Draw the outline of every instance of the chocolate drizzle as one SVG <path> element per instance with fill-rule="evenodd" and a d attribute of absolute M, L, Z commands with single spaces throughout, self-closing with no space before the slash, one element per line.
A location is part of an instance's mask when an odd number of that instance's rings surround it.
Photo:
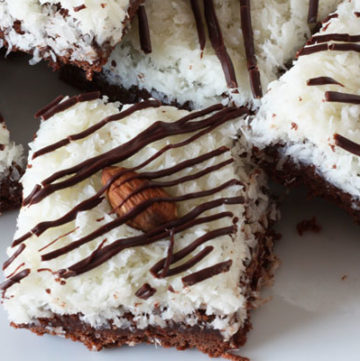
<path fill-rule="evenodd" d="M 71 142 L 85 138 L 97 131 L 110 122 L 117 121 L 129 116 L 135 112 L 151 107 L 159 107 L 161 102 L 154 100 L 146 100 L 146 101 L 136 104 L 121 112 L 117 114 L 109 116 L 105 118 L 101 121 L 83 131 L 79 133 L 73 134 L 64 139 L 43 148 L 33 153 L 32 160 L 40 156 L 48 153 L 67 145 Z"/>
<path fill-rule="evenodd" d="M 360 35 L 350 35 L 346 33 L 329 33 L 331 34 L 318 35 L 314 35 L 307 43 L 307 45 L 311 45 L 316 44 L 323 43 L 331 41 L 338 41 L 350 43 L 353 42 L 359 42 L 360 40 Z"/>
<path fill-rule="evenodd" d="M 174 234 L 185 230 L 197 225 L 209 222 L 209 219 L 213 220 L 212 216 L 197 218 L 200 215 L 206 211 L 220 206 L 224 204 L 241 204 L 245 201 L 243 197 L 231 197 L 229 198 L 220 198 L 207 202 L 201 204 L 177 220 L 170 222 L 146 234 L 128 238 L 120 239 L 102 248 L 95 257 L 90 256 L 65 269 L 58 271 L 59 275 L 64 278 L 70 278 L 88 271 L 97 267 L 123 250 L 127 248 L 148 245 L 162 239 L 168 235 L 167 229 L 174 228 Z M 66 253 L 70 250 L 65 247 L 54 256 L 59 256 Z"/>
<path fill-rule="evenodd" d="M 256 98 L 262 98 L 262 90 L 260 77 L 260 73 L 257 66 L 257 62 L 255 54 L 255 51 L 251 18 L 250 0 L 240 0 L 240 6 L 241 26 L 243 34 L 244 44 L 246 54 L 247 62 L 247 66 L 249 74 L 250 79 L 250 83 L 253 95 Z"/>
<path fill-rule="evenodd" d="M 335 142 L 336 145 L 345 150 L 355 155 L 360 156 L 360 144 L 354 142 L 344 137 L 339 134 L 335 134 L 334 136 Z"/>
<path fill-rule="evenodd" d="M 205 17 L 209 35 L 210 41 L 215 52 L 222 66 L 227 84 L 228 88 L 233 89 L 238 87 L 234 67 L 231 59 L 229 55 L 225 46 L 223 38 L 221 29 L 217 18 L 213 0 L 204 0 L 204 5 Z"/>
<path fill-rule="evenodd" d="M 64 98 L 64 96 L 62 95 L 60 95 L 51 102 L 46 106 L 42 108 L 36 113 L 35 113 L 34 117 L 36 118 L 40 118 L 41 117 L 46 113 L 52 108 L 59 104 Z"/>
<path fill-rule="evenodd" d="M 312 78 L 307 81 L 307 85 L 310 86 L 314 86 L 329 85 L 333 84 L 334 85 L 338 85 L 342 87 L 344 87 L 344 85 L 334 79 L 330 77 L 323 76 L 321 77 Z"/>
<path fill-rule="evenodd" d="M 308 19 L 308 23 L 311 24 L 316 24 L 317 22 L 318 10 L 319 4 L 319 0 L 310 0 L 309 2 Z"/>
<path fill-rule="evenodd" d="M 208 267 L 200 271 L 196 272 L 193 273 L 187 276 L 182 278 L 182 281 L 184 285 L 184 287 L 191 286 L 204 280 L 212 277 L 216 275 L 221 273 L 228 272 L 230 269 L 232 265 L 232 260 L 227 260 L 229 261 L 222 262 L 217 264 L 213 266 Z"/>
<path fill-rule="evenodd" d="M 106 167 L 122 161 L 131 156 L 149 144 L 153 142 L 170 136 L 189 133 L 205 129 L 212 130 L 214 126 L 218 126 L 229 120 L 243 115 L 248 112 L 246 108 L 240 108 L 230 107 L 218 112 L 218 113 L 202 120 L 194 122 L 189 122 L 190 119 L 197 117 L 199 112 L 195 112 L 173 123 L 167 123 L 159 121 L 154 123 L 148 128 L 131 140 L 103 154 L 94 157 L 75 166 L 55 173 L 50 177 L 42 181 L 41 185 L 35 186 L 32 192 L 24 200 L 23 205 L 29 205 L 34 204 L 39 202 L 47 196 L 57 191 L 74 185 L 91 176 L 100 170 Z M 53 183 L 63 177 L 76 173 L 65 180 Z"/>
<path fill-rule="evenodd" d="M 31 271 L 30 269 L 25 269 L 18 273 L 13 276 L 7 280 L 0 284 L 0 290 L 2 290 L 2 297 L 4 298 L 6 290 L 15 284 L 20 282 L 21 280 L 29 275 Z"/>
<path fill-rule="evenodd" d="M 354 94 L 343 93 L 332 91 L 328 91 L 326 92 L 325 93 L 325 100 L 329 102 L 337 102 L 351 104 L 360 104 L 360 95 Z"/>
<path fill-rule="evenodd" d="M 200 8 L 199 4 L 199 0 L 191 0 L 191 6 L 195 21 L 198 34 L 198 36 L 201 52 L 201 57 L 202 57 L 206 42 L 206 38 L 204 26 L 202 21 Z"/>
<path fill-rule="evenodd" d="M 139 35 L 141 48 L 145 54 L 148 54 L 152 52 L 152 48 L 151 41 L 150 33 L 147 16 L 145 7 L 144 5 L 140 5 L 137 13 L 139 26 Z"/>
<path fill-rule="evenodd" d="M 171 123 L 157 121 L 129 141 L 105 153 L 54 174 L 38 184 L 24 201 L 27 206 L 40 201 L 57 190 L 64 189 L 80 182 L 106 167 L 128 159 L 152 142 L 176 135 L 191 133 L 185 139 L 177 143 L 168 144 L 140 164 L 130 168 L 124 168 L 110 179 L 96 194 L 78 204 L 66 214 L 57 219 L 40 223 L 21 237 L 14 241 L 13 246 L 20 244 L 33 235 L 38 236 L 50 228 L 59 226 L 74 220 L 79 212 L 92 209 L 104 200 L 104 194 L 115 181 L 125 173 L 143 168 L 169 150 L 185 146 L 230 120 L 248 113 L 248 109 L 232 107 L 225 108 L 221 105 L 215 105 L 200 111 L 193 112 Z M 152 267 L 151 272 L 155 277 L 164 278 L 183 272 L 198 263 L 213 250 L 213 246 L 207 246 L 196 254 L 191 255 L 196 249 L 204 243 L 221 236 L 230 235 L 237 231 L 234 225 L 210 231 L 183 248 L 174 253 L 175 237 L 178 233 L 200 224 L 211 222 L 224 218 L 233 218 L 232 212 L 222 212 L 207 216 L 200 216 L 204 212 L 217 208 L 224 204 L 240 204 L 244 202 L 244 197 L 225 197 L 202 203 L 180 217 L 141 235 L 116 240 L 110 244 L 104 245 L 106 237 L 91 254 L 74 264 L 54 272 L 57 277 L 70 278 L 96 268 L 126 248 L 144 246 L 166 238 L 170 234 L 170 240 L 167 256 Z M 142 212 L 156 202 L 180 202 L 214 195 L 229 187 L 244 186 L 238 179 L 231 179 L 216 187 L 171 197 L 160 197 L 148 199 L 134 207 L 126 214 L 98 227 L 92 232 L 63 246 L 41 255 L 41 259 L 45 262 L 64 255 L 122 225 Z M 37 156 L 54 151 L 72 141 L 84 138 L 95 132 L 110 121 L 121 119 L 140 109 L 159 106 L 158 102 L 148 101 L 131 107 L 124 111 L 104 119 L 82 132 L 39 150 Z M 185 160 L 171 167 L 155 171 L 139 172 L 136 178 L 154 179 L 169 176 L 189 167 L 193 167 L 230 151 L 223 146 L 196 157 Z M 145 186 L 132 192 L 123 202 L 127 202 L 135 194 L 151 187 L 170 187 L 193 180 L 216 171 L 232 163 L 233 159 L 229 158 L 202 168 L 196 172 L 169 180 L 148 182 Z M 137 291 L 137 296 L 145 299 L 152 296 L 156 290 L 146 284 Z M 213 273 L 225 272 L 226 268 L 215 265 L 212 271 L 203 270 L 207 275 L 198 277 L 208 278 Z M 57 238 L 39 251 L 43 250 L 56 242 Z M 175 264 L 190 255 L 180 266 Z M 26 247 L 22 244 L 19 249 Z M 126 177 L 124 182 L 130 181 Z M 19 273 L 25 277 L 25 273 Z"/>
<path fill-rule="evenodd" d="M 351 51 L 360 52 L 360 44 L 350 43 L 337 43 L 329 44 L 323 43 L 317 45 L 311 46 L 307 46 L 299 51 L 297 54 L 297 57 L 301 56 L 308 55 L 318 52 L 330 50 L 331 51 Z"/>
<path fill-rule="evenodd" d="M 101 94 L 97 91 L 93 92 L 86 93 L 71 97 L 66 100 L 62 101 L 64 97 L 60 96 L 58 97 L 52 102 L 47 106 L 36 113 L 34 117 L 39 117 L 43 120 L 46 120 L 50 118 L 54 115 L 58 113 L 66 110 L 70 108 L 76 104 L 80 102 L 89 101 L 94 100 L 99 98 Z"/>
<path fill-rule="evenodd" d="M 18 249 L 14 252 L 12 256 L 7 259 L 4 263 L 2 269 L 4 270 L 9 267 L 12 262 L 23 252 L 26 246 L 24 245 L 26 244 L 21 244 Z"/>

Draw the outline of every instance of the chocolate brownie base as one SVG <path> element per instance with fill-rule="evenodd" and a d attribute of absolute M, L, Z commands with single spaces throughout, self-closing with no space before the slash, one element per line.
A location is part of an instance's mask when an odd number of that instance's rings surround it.
<path fill-rule="evenodd" d="M 248 359 L 228 353 L 246 343 L 246 336 L 251 327 L 249 317 L 243 327 L 228 341 L 224 341 L 220 332 L 207 326 L 213 319 L 212 315 L 205 315 L 204 310 L 198 310 L 197 315 L 199 320 L 198 325 L 194 326 L 178 323 L 171 323 L 165 328 L 151 326 L 144 329 L 139 329 L 135 326 L 121 330 L 109 322 L 108 328 L 96 329 L 80 320 L 80 314 L 72 315 L 55 315 L 50 318 L 39 318 L 35 324 L 19 324 L 11 323 L 12 327 L 28 329 L 39 335 L 49 334 L 56 335 L 61 335 L 74 341 L 80 341 L 91 350 L 99 350 L 103 348 L 118 347 L 125 345 L 133 346 L 140 343 L 159 344 L 163 347 L 174 347 L 181 351 L 190 348 L 196 348 L 212 357 L 222 357 L 239 361 L 244 361 Z M 273 242 L 278 236 L 274 231 L 270 230 L 265 234 L 259 236 L 259 244 L 252 261 L 247 268 L 248 302 L 247 307 L 248 313 L 259 304 L 259 297 L 252 296 L 264 285 L 272 281 L 274 271 L 278 263 L 277 259 L 273 253 Z M 126 317 L 132 324 L 134 316 L 129 312 Z"/>
<path fill-rule="evenodd" d="M 22 197 L 22 187 L 19 182 L 19 178 L 22 173 L 21 168 L 17 166 L 13 166 L 13 167 L 9 169 L 8 174 L 0 182 L 0 213 L 9 210 L 17 208 L 21 205 Z"/>
<path fill-rule="evenodd" d="M 95 43 L 94 41 L 93 46 L 96 51 L 98 59 L 90 63 L 87 61 L 74 61 L 70 59 L 74 50 L 70 48 L 66 51 L 66 55 L 62 56 L 52 52 L 52 56 L 48 55 L 43 55 L 50 49 L 46 48 L 37 48 L 39 56 L 48 62 L 50 66 L 53 70 L 58 70 L 62 66 L 68 64 L 72 64 L 84 70 L 87 78 L 91 79 L 94 72 L 100 72 L 103 66 L 107 61 L 114 47 L 109 44 L 104 44 L 100 45 Z M 123 37 L 127 30 L 126 24 L 135 16 L 139 7 L 145 0 L 130 0 L 130 3 L 127 16 L 122 23 L 123 27 Z M 14 21 L 13 27 L 17 33 L 23 34 L 20 21 Z M 5 36 L 4 31 L 0 29 L 0 38 L 4 41 L 4 45 L 7 49 L 8 45 Z M 13 45 L 10 51 L 15 52 L 24 50 Z M 66 9 L 59 9 L 64 10 L 63 13 L 66 14 Z M 55 62 L 53 56 L 57 57 Z"/>
<path fill-rule="evenodd" d="M 302 184 L 306 186 L 309 192 L 309 195 L 313 197 L 322 197 L 336 204 L 346 211 L 347 213 L 351 215 L 355 222 L 360 224 L 360 201 L 354 200 L 352 196 L 329 183 L 318 173 L 315 166 L 302 164 L 298 165 L 290 158 L 285 161 L 280 170 L 276 166 L 281 158 L 279 151 L 283 145 L 279 144 L 279 145 L 268 147 L 263 150 L 254 149 L 254 155 L 260 164 L 271 177 L 280 183 L 287 187 L 294 187 Z M 264 154 L 266 154 L 266 159 L 264 159 Z"/>
<path fill-rule="evenodd" d="M 119 101 L 124 104 L 131 103 L 136 103 L 143 99 L 148 99 L 154 97 L 146 90 L 133 86 L 128 89 L 117 85 L 113 85 L 108 83 L 102 73 L 95 73 L 93 76 L 92 81 L 89 81 L 84 71 L 74 66 L 67 65 L 60 69 L 60 79 L 69 84 L 83 91 L 99 91 L 104 95 L 108 96 L 111 101 Z M 181 104 L 176 101 L 170 100 L 166 95 L 156 91 L 159 96 L 157 98 L 163 102 L 161 103 L 175 106 L 181 109 L 191 110 L 193 109 L 192 104 L 188 102 Z"/>

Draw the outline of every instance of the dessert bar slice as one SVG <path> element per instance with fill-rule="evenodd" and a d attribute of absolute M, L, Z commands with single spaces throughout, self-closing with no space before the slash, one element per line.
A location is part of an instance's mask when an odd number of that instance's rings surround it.
<path fill-rule="evenodd" d="M 148 0 L 140 10 L 129 32 L 114 50 L 101 75 L 96 77 L 96 87 L 101 87 L 108 93 L 121 99 L 134 100 L 126 97 L 130 94 L 142 97 L 151 95 L 168 103 L 174 102 L 194 108 L 199 108 L 219 102 L 229 97 L 239 105 L 249 104 L 258 106 L 260 97 L 269 82 L 276 79 L 279 71 L 294 57 L 296 51 L 310 35 L 311 24 L 318 22 L 335 9 L 340 0 L 319 0 L 318 6 L 314 6 L 315 1 L 251 0 L 176 0 L 172 1 Z M 66 70 L 70 82 L 75 83 L 74 71 Z M 79 81 L 87 82 L 80 77 Z"/>
<path fill-rule="evenodd" d="M 24 161 L 23 156 L 23 149 L 21 145 L 15 145 L 15 143 L 10 140 L 9 132 L 2 116 L 0 113 L 0 212 L 1 212 L 18 207 L 21 203 L 21 187 L 19 180 L 23 172 L 23 165 Z"/>
<path fill-rule="evenodd" d="M 6 0 L 0 2 L 0 36 L 4 45 L 8 47 L 8 52 L 18 50 L 33 54 L 33 62 L 37 62 L 43 59 L 48 59 L 55 69 L 64 63 L 71 63 L 81 67 L 90 75 L 94 71 L 99 71 L 105 62 L 114 46 L 122 39 L 126 27 L 130 20 L 135 14 L 141 0 L 105 0 L 101 1 L 93 0 L 43 1 L 37 0 Z"/>
<path fill-rule="evenodd" d="M 258 155 L 267 154 L 265 161 L 283 182 L 291 184 L 301 180 L 307 184 L 313 193 L 332 199 L 354 216 L 356 221 L 360 222 L 360 158 L 360 131 L 359 127 L 360 113 L 360 0 L 345 1 L 321 28 L 298 53 L 298 58 L 294 66 L 277 81 L 270 84 L 268 92 L 263 99 L 263 103 L 258 114 L 250 123 L 249 138 L 259 150 Z"/>
<path fill-rule="evenodd" d="M 91 349 L 145 342 L 181 348 L 195 347 L 212 356 L 221 356 L 244 343 L 250 326 L 249 310 L 258 304 L 260 286 L 270 279 L 274 263 L 271 225 L 276 217 L 276 211 L 267 194 L 265 176 L 248 158 L 247 146 L 237 141 L 239 119 L 247 114 L 247 109 L 217 105 L 195 112 L 189 112 L 148 100 L 131 106 L 108 102 L 92 93 L 58 100 L 41 112 L 42 122 L 36 138 L 30 145 L 29 165 L 22 180 L 25 199 L 18 220 L 15 238 L 4 266 L 6 279 L 2 284 L 3 302 L 13 326 L 29 329 L 39 334 L 49 333 L 62 335 L 82 342 Z"/>

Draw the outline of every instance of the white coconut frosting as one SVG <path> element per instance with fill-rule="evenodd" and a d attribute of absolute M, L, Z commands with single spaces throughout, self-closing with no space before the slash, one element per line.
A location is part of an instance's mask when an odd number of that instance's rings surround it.
<path fill-rule="evenodd" d="M 9 131 L 6 126 L 4 122 L 0 122 L 0 182 L 5 178 L 7 178 L 10 174 L 11 180 L 18 180 L 20 177 L 20 171 L 12 167 L 15 165 L 22 166 L 24 162 L 23 155 L 23 148 L 21 145 L 17 145 L 12 141 L 10 140 L 10 136 Z"/>
<path fill-rule="evenodd" d="M 314 165 L 318 173 L 334 186 L 351 195 L 358 201 L 360 197 L 360 166 L 359 157 L 343 149 L 335 143 L 334 135 L 338 134 L 356 143 L 360 143 L 360 105 L 341 102 L 331 102 L 326 100 L 325 92 L 336 92 L 360 95 L 360 77 L 355 75 L 359 72 L 360 62 L 360 53 L 355 51 L 344 51 L 328 50 L 300 56 L 292 68 L 277 81 L 270 84 L 268 93 L 264 96 L 260 110 L 256 117 L 251 121 L 248 136 L 255 146 L 262 148 L 273 145 L 280 144 L 285 145 L 281 150 L 284 159 L 289 156 L 296 164 Z M 360 11 L 360 0 L 354 0 L 340 5 L 335 16 L 314 36 L 337 33 L 355 35 L 360 35 L 360 16 L 355 13 Z M 307 85 L 308 80 L 320 77 L 329 77 L 341 84 L 336 84 L 312 86 Z M 341 41 L 330 41 L 326 44 L 345 44 Z M 304 49 L 310 49 L 309 45 Z"/>
<path fill-rule="evenodd" d="M 155 0 L 147 0 L 145 5 L 150 31 L 152 52 L 146 55 L 140 48 L 137 19 L 135 19 L 129 32 L 115 49 L 105 67 L 104 74 L 109 83 L 129 88 L 135 86 L 148 91 L 156 97 L 181 103 L 190 102 L 196 109 L 222 101 L 224 93 L 241 105 L 249 103 L 257 106 L 260 101 L 254 100 L 250 86 L 240 16 L 240 2 L 236 0 L 214 0 L 215 8 L 227 50 L 234 66 L 238 85 L 237 92 L 228 90 L 221 64 L 210 43 L 204 17 L 202 19 L 206 34 L 206 45 L 203 53 L 200 48 L 194 15 L 191 9 L 190 1 L 184 0 L 167 1 Z M 309 0 L 252 0 L 251 5 L 251 14 L 256 56 L 264 90 L 271 81 L 276 80 L 278 72 L 294 56 L 296 51 L 310 35 L 310 29 L 307 20 Z M 318 21 L 336 9 L 339 0 L 324 0 L 319 3 Z"/>
<path fill-rule="evenodd" d="M 56 62 L 57 57 L 69 57 L 71 61 L 85 62 L 92 64 L 108 53 L 110 47 L 115 46 L 121 39 L 129 16 L 128 12 L 132 2 L 128 0 L 105 0 L 101 1 L 93 0 L 11 0 L 0 2 L 0 28 L 3 33 L 3 38 L 8 44 L 9 52 L 12 48 L 33 53 L 35 62 L 44 58 L 49 58 Z M 14 26 L 15 22 L 19 24 L 19 30 Z"/>
<path fill-rule="evenodd" d="M 207 190 L 218 186 L 233 178 L 240 180 L 244 185 L 234 185 L 212 195 L 175 203 L 180 217 L 202 203 L 223 197 L 244 197 L 244 204 L 223 205 L 207 211 L 202 216 L 228 211 L 232 212 L 233 216 L 198 225 L 175 235 L 175 252 L 211 230 L 230 226 L 235 222 L 238 230 L 231 235 L 218 237 L 198 247 L 191 255 L 195 254 L 208 246 L 213 246 L 214 250 L 198 263 L 182 273 L 167 278 L 155 278 L 148 270 L 168 253 L 169 238 L 144 246 L 125 249 L 99 266 L 85 273 L 66 279 L 66 284 L 58 283 L 57 276 L 47 272 L 37 272 L 42 268 L 48 268 L 54 271 L 68 267 L 90 255 L 106 237 L 105 246 L 121 238 L 142 235 L 141 231 L 122 225 L 84 245 L 58 258 L 48 261 L 41 261 L 40 255 L 75 241 L 118 217 L 110 213 L 111 207 L 106 199 L 92 209 L 78 213 L 76 219 L 64 225 L 51 228 L 39 236 L 33 235 L 24 242 L 25 249 L 6 270 L 5 275 L 10 275 L 20 264 L 25 263 L 17 272 L 28 268 L 32 272 L 20 282 L 7 289 L 4 305 L 8 312 L 10 321 L 20 324 L 36 322 L 38 317 L 50 317 L 55 314 L 81 314 L 84 321 L 97 328 L 105 327 L 109 318 L 119 328 L 129 327 L 129 321 L 123 317 L 125 312 L 132 312 L 137 327 L 141 329 L 150 325 L 165 326 L 171 322 L 197 325 L 196 309 L 204 309 L 206 314 L 216 316 L 208 326 L 220 331 L 227 340 L 242 327 L 247 317 L 247 285 L 246 268 L 251 261 L 251 251 L 257 247 L 257 239 L 254 234 L 264 234 L 268 226 L 268 219 L 274 215 L 267 196 L 262 190 L 266 180 L 261 172 L 238 155 L 244 153 L 239 143 L 234 147 L 235 137 L 238 131 L 238 118 L 223 124 L 185 147 L 170 150 L 140 171 L 154 171 L 171 167 L 183 161 L 206 153 L 221 146 L 229 147 L 228 151 L 191 168 L 186 168 L 159 181 L 177 179 L 230 158 L 236 161 L 214 172 L 192 181 L 182 183 L 165 189 L 172 197 Z M 34 152 L 74 133 L 82 131 L 106 117 L 118 113 L 119 103 L 107 103 L 105 98 L 80 103 L 42 122 L 36 138 L 30 145 L 29 165 L 22 180 L 25 196 L 31 192 L 34 186 L 57 171 L 68 168 L 105 152 L 130 140 L 158 120 L 169 124 L 190 113 L 173 107 L 164 106 L 140 110 L 125 118 L 108 124 L 82 140 L 73 142 L 48 154 L 32 159 Z M 18 220 L 15 238 L 22 236 L 38 223 L 59 218 L 81 202 L 95 194 L 101 187 L 101 171 L 81 182 L 51 194 L 36 204 L 22 207 Z M 220 274 L 185 288 L 181 279 L 185 276 L 229 259 L 233 260 L 229 272 Z M 188 139 L 189 133 L 163 139 L 152 143 L 118 165 L 131 167 L 143 161 L 167 144 Z M 145 301 L 134 294 L 146 282 L 156 289 L 156 293 Z M 9 257 L 16 251 L 17 246 L 8 250 Z M 39 251 L 54 240 L 58 240 L 43 251 Z M 176 292 L 169 292 L 169 285 Z M 153 313 L 154 308 L 163 311 Z M 126 104 L 121 110 L 131 107 Z"/>

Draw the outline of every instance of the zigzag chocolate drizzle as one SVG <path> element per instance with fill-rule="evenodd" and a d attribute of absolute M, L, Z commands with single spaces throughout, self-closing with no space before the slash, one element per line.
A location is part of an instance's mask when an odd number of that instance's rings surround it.
<path fill-rule="evenodd" d="M 23 203 L 30 205 L 40 201 L 55 191 L 69 187 L 80 182 L 106 167 L 124 160 L 132 156 L 152 142 L 175 135 L 191 133 L 190 136 L 180 142 L 166 145 L 155 154 L 134 167 L 120 171 L 93 196 L 81 202 L 60 218 L 38 224 L 33 229 L 14 241 L 13 246 L 20 245 L 20 250 L 25 246 L 21 243 L 33 235 L 40 235 L 49 228 L 56 227 L 74 220 L 79 212 L 94 208 L 104 200 L 104 194 L 115 181 L 125 173 L 140 169 L 171 149 L 186 146 L 226 122 L 247 113 L 248 109 L 232 107 L 226 108 L 218 104 L 197 112 L 193 112 L 173 123 L 156 122 L 129 141 L 105 153 L 67 169 L 57 172 L 37 185 Z M 63 278 L 74 277 L 97 267 L 126 248 L 147 245 L 167 237 L 170 231 L 171 236 L 167 258 L 158 262 L 150 271 L 156 277 L 168 277 L 183 272 L 202 260 L 214 249 L 209 245 L 182 264 L 171 268 L 171 265 L 180 261 L 205 242 L 224 235 L 230 235 L 236 231 L 235 225 L 213 230 L 200 237 L 183 249 L 173 253 L 175 238 L 178 233 L 200 224 L 211 222 L 224 218 L 233 218 L 232 212 L 222 212 L 201 218 L 202 213 L 225 204 L 240 204 L 244 202 L 244 197 L 235 196 L 215 199 L 201 204 L 191 210 L 186 214 L 151 231 L 137 236 L 120 239 L 105 246 L 106 237 L 89 256 L 78 262 L 54 273 Z M 173 197 L 152 198 L 136 206 L 126 214 L 100 226 L 92 232 L 64 246 L 41 255 L 42 261 L 48 261 L 68 253 L 119 226 L 142 212 L 155 202 L 179 202 L 214 195 L 229 187 L 244 186 L 238 179 L 231 179 L 216 187 Z M 233 162 L 231 157 L 220 162 L 203 168 L 196 172 L 173 180 L 156 182 L 153 179 L 168 176 L 186 168 L 195 166 L 229 151 L 227 147 L 222 146 L 199 156 L 185 160 L 171 167 L 156 171 L 139 172 L 137 177 L 152 180 L 147 185 L 137 189 L 125 199 L 124 203 L 137 193 L 153 187 L 169 187 L 191 181 L 222 168 Z M 67 138 L 66 142 L 75 141 L 95 132 L 108 122 L 120 119 L 139 109 L 159 106 L 158 102 L 148 101 L 113 116 L 106 118 L 84 131 Z M 37 156 L 54 151 L 65 145 L 64 140 L 43 148 Z M 214 270 L 203 270 L 209 277 L 214 274 Z M 52 241 L 42 250 L 56 242 Z M 65 180 L 60 178 L 73 175 Z M 132 180 L 128 178 L 124 182 Z"/>

